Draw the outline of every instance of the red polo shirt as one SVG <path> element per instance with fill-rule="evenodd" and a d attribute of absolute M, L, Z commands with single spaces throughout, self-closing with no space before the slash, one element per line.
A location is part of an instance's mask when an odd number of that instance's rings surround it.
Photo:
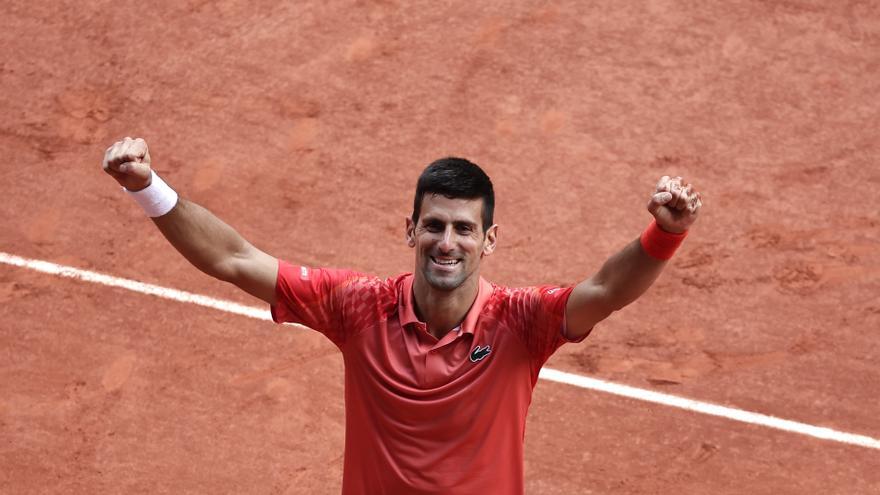
<path fill-rule="evenodd" d="M 344 357 L 346 426 L 343 495 L 368 494 L 523 494 L 523 444 L 527 412 L 540 367 L 557 348 L 567 341 L 563 335 L 565 305 L 572 288 L 540 287 L 510 289 L 481 280 L 477 297 L 458 331 L 451 331 L 438 341 L 415 316 L 412 291 L 413 275 L 407 274 L 385 280 L 349 271 L 300 267 L 280 262 L 276 288 L 277 304 L 271 308 L 275 322 L 299 322 L 322 333 L 338 346 Z"/>

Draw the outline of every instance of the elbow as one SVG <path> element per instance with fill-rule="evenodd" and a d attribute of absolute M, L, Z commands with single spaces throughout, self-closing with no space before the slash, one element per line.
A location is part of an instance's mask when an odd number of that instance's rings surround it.
<path fill-rule="evenodd" d="M 225 282 L 235 284 L 238 279 L 238 272 L 233 262 L 229 260 L 222 260 L 222 261 L 204 266 L 205 267 L 199 267 L 201 271 L 215 279 Z"/>
<path fill-rule="evenodd" d="M 210 276 L 217 280 L 235 285 L 237 285 L 237 279 L 232 275 L 226 272 L 219 271 L 221 272 L 216 272 L 208 273 Z"/>
<path fill-rule="evenodd" d="M 203 271 L 214 278 L 238 286 L 244 275 L 248 263 L 252 258 L 252 251 L 247 243 L 243 242 L 234 249 L 229 249 L 222 254 L 209 265 L 208 269 Z"/>

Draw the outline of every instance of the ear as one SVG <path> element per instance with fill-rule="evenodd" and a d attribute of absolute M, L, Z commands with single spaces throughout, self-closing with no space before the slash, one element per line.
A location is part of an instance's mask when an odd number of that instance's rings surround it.
<path fill-rule="evenodd" d="M 407 243 L 409 247 L 414 248 L 416 244 L 415 235 L 415 224 L 411 217 L 405 217 L 405 236 Z"/>
<path fill-rule="evenodd" d="M 496 247 L 498 231 L 498 225 L 494 224 L 487 230 L 485 235 L 483 243 L 482 256 L 487 256 L 491 255 L 494 251 Z"/>

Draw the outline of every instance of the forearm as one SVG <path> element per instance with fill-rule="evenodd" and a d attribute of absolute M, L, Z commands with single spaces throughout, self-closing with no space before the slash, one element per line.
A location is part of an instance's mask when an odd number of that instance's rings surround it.
<path fill-rule="evenodd" d="M 152 169 L 149 151 L 144 140 L 127 137 L 106 149 L 101 168 L 121 185 L 153 220 L 166 239 L 189 261 L 201 271 L 213 277 L 233 284 L 252 295 L 270 304 L 275 304 L 278 260 L 250 244 L 232 228 L 203 207 L 179 197 Z"/>
<path fill-rule="evenodd" d="M 620 309 L 633 302 L 646 292 L 662 272 L 668 262 L 649 256 L 645 251 L 639 239 L 635 239 L 620 251 L 609 258 L 594 276 L 592 282 L 603 289 L 603 300 L 609 313 Z"/>
<path fill-rule="evenodd" d="M 569 337 L 576 338 L 590 331 L 595 324 L 631 303 L 645 293 L 659 276 L 675 250 L 684 238 L 684 234 L 674 234 L 662 231 L 653 224 L 639 237 L 607 260 L 596 274 L 576 286 L 568 300 L 566 313 L 567 319 L 567 330 Z"/>
<path fill-rule="evenodd" d="M 234 261 L 245 255 L 250 247 L 246 240 L 231 227 L 200 205 L 180 198 L 176 206 L 165 215 L 153 218 L 154 222 L 165 237 L 187 260 L 204 273 L 221 280 L 232 281 L 235 276 Z"/>

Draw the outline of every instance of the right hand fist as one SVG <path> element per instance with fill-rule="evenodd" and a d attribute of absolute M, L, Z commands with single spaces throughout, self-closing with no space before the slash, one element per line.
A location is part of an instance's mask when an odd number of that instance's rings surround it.
<path fill-rule="evenodd" d="M 121 185 L 129 191 L 137 191 L 148 187 L 151 182 L 152 173 L 150 165 L 150 157 L 146 142 L 140 138 L 134 139 L 126 137 L 121 141 L 116 142 L 106 150 L 103 161 L 103 170 L 110 175 Z"/>
<path fill-rule="evenodd" d="M 684 233 L 696 221 L 702 206 L 701 192 L 696 191 L 690 183 L 686 183 L 681 177 L 675 177 L 663 176 L 658 183 L 647 207 L 648 211 L 655 217 L 657 224 L 662 230 L 672 233 Z"/>

